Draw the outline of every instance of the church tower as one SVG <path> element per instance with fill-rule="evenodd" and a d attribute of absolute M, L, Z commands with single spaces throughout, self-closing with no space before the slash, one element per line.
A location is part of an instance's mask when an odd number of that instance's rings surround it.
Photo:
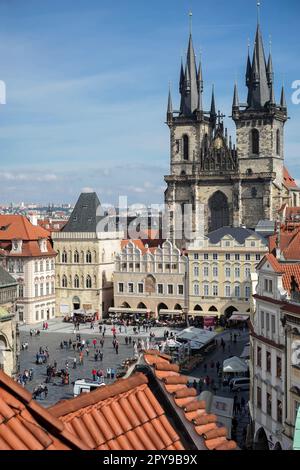
<path fill-rule="evenodd" d="M 180 98 L 180 107 L 178 111 L 173 110 L 171 91 L 169 93 L 167 113 L 167 123 L 170 129 L 170 175 L 164 178 L 168 186 L 165 195 L 165 203 L 169 214 L 170 238 L 175 241 L 178 247 L 185 247 L 190 239 L 190 233 L 199 234 L 227 225 L 232 225 L 235 218 L 238 218 L 237 212 L 238 208 L 234 208 L 232 193 L 232 185 L 239 185 L 235 180 L 237 173 L 237 159 L 236 150 L 233 146 L 223 126 L 223 115 L 216 111 L 214 88 L 212 92 L 210 111 L 205 111 L 203 105 L 203 97 L 204 85 L 201 59 L 197 70 L 196 59 L 193 44 L 192 34 L 190 34 L 185 68 L 181 63 L 179 86 Z"/>
<path fill-rule="evenodd" d="M 246 85 L 248 89 L 247 102 L 244 104 L 239 102 L 237 86 L 235 84 L 232 114 L 236 127 L 238 160 L 241 183 L 241 223 L 253 229 L 261 219 L 275 220 L 277 212 L 283 203 L 282 192 L 284 173 L 284 126 L 287 119 L 287 107 L 283 88 L 280 104 L 276 104 L 274 89 L 274 75 L 271 51 L 267 63 L 266 61 L 260 25 L 258 21 L 252 63 L 248 52 L 246 72 Z"/>

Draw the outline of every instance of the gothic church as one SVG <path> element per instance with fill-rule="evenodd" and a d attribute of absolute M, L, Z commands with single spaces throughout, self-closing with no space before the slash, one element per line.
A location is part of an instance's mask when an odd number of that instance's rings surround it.
<path fill-rule="evenodd" d="M 284 165 L 284 127 L 288 117 L 284 88 L 282 88 L 280 104 L 276 104 L 274 89 L 274 76 L 271 52 L 266 61 L 260 25 L 258 23 L 252 62 L 248 53 L 246 73 L 246 85 L 248 89 L 247 102 L 242 104 L 239 100 L 237 84 L 235 85 L 232 112 L 232 117 L 236 126 L 236 146 L 232 142 L 223 124 L 223 115 L 216 111 L 215 96 L 213 89 L 210 111 L 203 110 L 203 96 L 204 86 L 201 61 L 197 70 L 192 34 L 190 34 L 185 69 L 181 63 L 179 92 L 181 96 L 180 111 L 173 110 L 171 91 L 168 96 L 167 123 L 170 129 L 171 158 L 170 175 L 165 177 L 167 188 L 165 195 L 165 202 L 170 216 L 171 236 L 181 248 L 186 241 L 177 235 L 176 210 L 190 203 L 193 230 L 197 231 L 204 220 L 204 232 L 210 232 L 224 226 L 243 226 L 254 229 L 260 220 L 276 220 L 278 211 L 283 204 L 299 205 L 300 190 Z M 199 207 L 204 208 L 203 217 L 199 216 Z"/>

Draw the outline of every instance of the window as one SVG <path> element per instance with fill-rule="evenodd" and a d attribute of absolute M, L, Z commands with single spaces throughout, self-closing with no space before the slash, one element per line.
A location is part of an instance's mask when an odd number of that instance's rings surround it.
<path fill-rule="evenodd" d="M 138 286 L 138 293 L 142 294 L 144 291 L 144 287 L 143 283 L 139 283 Z"/>
<path fill-rule="evenodd" d="M 52 258 L 51 263 L 51 270 L 54 270 L 55 268 L 54 261 Z"/>
<path fill-rule="evenodd" d="M 203 275 L 204 277 L 208 277 L 209 275 L 209 268 L 208 266 L 204 266 L 203 271 Z"/>
<path fill-rule="evenodd" d="M 245 270 L 245 276 L 246 278 L 250 278 L 251 276 L 251 269 L 250 267 L 246 267 Z"/>
<path fill-rule="evenodd" d="M 204 255 L 204 260 L 209 260 L 209 255 L 210 254 L 206 253 Z"/>
<path fill-rule="evenodd" d="M 44 285 L 42 282 L 40 285 L 40 296 L 42 297 L 44 294 Z"/>
<path fill-rule="evenodd" d="M 281 152 L 281 147 L 280 143 L 281 145 L 280 138 L 280 130 L 278 129 L 276 133 L 276 154 L 279 156 Z"/>
<path fill-rule="evenodd" d="M 68 286 L 67 277 L 64 275 L 62 279 L 62 286 L 63 288 L 67 288 Z"/>
<path fill-rule="evenodd" d="M 282 423 L 282 402 L 279 400 L 277 400 L 277 421 L 280 423 Z"/>
<path fill-rule="evenodd" d="M 267 372 L 271 372 L 271 354 L 268 350 L 266 353 L 266 370 Z"/>
<path fill-rule="evenodd" d="M 240 268 L 239 267 L 235 267 L 235 278 L 240 278 Z"/>
<path fill-rule="evenodd" d="M 169 295 L 173 295 L 174 289 L 173 290 L 173 285 L 169 284 L 171 285 L 168 285 L 168 293 Z"/>
<path fill-rule="evenodd" d="M 18 273 L 22 273 L 24 272 L 23 268 L 23 264 L 22 260 L 18 260 L 17 267 Z"/>
<path fill-rule="evenodd" d="M 158 294 L 162 295 L 164 292 L 163 284 L 158 284 L 157 286 Z"/>
<path fill-rule="evenodd" d="M 79 263 L 79 253 L 76 251 L 75 250 L 74 257 L 74 263 Z"/>
<path fill-rule="evenodd" d="M 240 261 L 240 254 L 235 254 L 235 261 Z"/>
<path fill-rule="evenodd" d="M 184 135 L 183 138 L 183 159 L 187 161 L 189 160 L 189 137 L 186 135 Z"/>
<path fill-rule="evenodd" d="M 219 254 L 215 253 L 213 255 L 213 260 L 217 260 L 216 261 L 218 260 L 218 255 Z"/>
<path fill-rule="evenodd" d="M 134 291 L 134 287 L 133 283 L 128 283 L 128 291 L 129 293 L 133 293 Z"/>
<path fill-rule="evenodd" d="M 54 282 L 51 282 L 51 291 L 53 295 L 55 292 L 55 287 Z"/>
<path fill-rule="evenodd" d="M 75 288 L 79 288 L 80 286 L 79 277 L 76 275 L 74 279 L 74 286 Z"/>
<path fill-rule="evenodd" d="M 35 273 L 38 272 L 38 263 L 36 260 L 34 266 L 34 271 Z"/>
<path fill-rule="evenodd" d="M 282 362 L 281 358 L 277 356 L 276 361 L 276 376 L 277 378 L 281 378 L 282 372 Z"/>
<path fill-rule="evenodd" d="M 86 287 L 87 289 L 91 289 L 92 287 L 92 280 L 90 276 L 88 275 L 86 279 Z"/>
<path fill-rule="evenodd" d="M 232 277 L 231 276 L 231 269 L 230 267 L 226 267 L 225 270 L 225 276 L 228 278 Z"/>
<path fill-rule="evenodd" d="M 270 416 L 272 416 L 272 399 L 271 394 L 267 393 L 267 414 Z"/>
<path fill-rule="evenodd" d="M 232 260 L 231 259 L 231 255 L 227 253 L 226 255 L 225 253 L 225 259 L 228 261 Z"/>
<path fill-rule="evenodd" d="M 43 272 L 43 261 L 40 261 L 40 272 Z"/>
<path fill-rule="evenodd" d="M 260 387 L 257 387 L 257 408 L 261 409 L 262 405 L 262 391 Z"/>
<path fill-rule="evenodd" d="M 225 285 L 225 296 L 227 297 L 231 297 L 231 287 L 227 285 L 226 287 Z"/>
<path fill-rule="evenodd" d="M 194 294 L 195 296 L 199 296 L 200 295 L 200 291 L 199 284 L 194 284 Z"/>
<path fill-rule="evenodd" d="M 35 284 L 35 297 L 38 297 L 38 284 Z"/>
<path fill-rule="evenodd" d="M 10 273 L 14 273 L 14 267 L 15 269 L 14 262 L 11 260 L 10 260 L 8 265 L 9 271 Z"/>
<path fill-rule="evenodd" d="M 119 283 L 118 286 L 118 291 L 119 293 L 123 293 L 124 291 L 124 284 L 123 283 Z"/>
<path fill-rule="evenodd" d="M 235 286 L 235 296 L 236 298 L 240 298 L 240 286 Z"/>
<path fill-rule="evenodd" d="M 209 296 L 209 286 L 208 284 L 204 284 L 204 288 L 203 286 L 204 292 L 204 296 Z"/>
<path fill-rule="evenodd" d="M 275 315 L 272 315 L 271 318 L 271 324 L 272 330 L 272 334 L 275 334 L 276 332 L 276 326 L 275 319 Z"/>
<path fill-rule="evenodd" d="M 251 132 L 252 146 L 252 154 L 257 155 L 259 155 L 259 148 L 260 144 L 259 139 L 259 132 L 257 129 L 253 129 Z"/>
<path fill-rule="evenodd" d="M 39 313 L 40 312 L 36 311 L 36 315 L 35 315 L 36 317 L 36 321 L 39 321 Z"/>
<path fill-rule="evenodd" d="M 268 333 L 270 330 L 270 314 L 268 313 L 266 313 L 266 329 Z"/>
<path fill-rule="evenodd" d="M 90 251 L 89 250 L 86 254 L 86 262 L 87 264 L 91 264 L 92 262 L 92 255 Z"/>
<path fill-rule="evenodd" d="M 48 281 L 46 284 L 46 295 L 49 295 L 50 291 L 50 285 Z"/>
<path fill-rule="evenodd" d="M 273 281 L 269 279 L 265 279 L 264 282 L 264 288 L 265 292 L 269 293 L 273 293 Z"/>
<path fill-rule="evenodd" d="M 262 363 L 262 352 L 261 347 L 257 347 L 257 366 L 260 367 L 261 367 Z"/>
<path fill-rule="evenodd" d="M 245 286 L 245 298 L 248 299 L 250 298 L 251 294 L 251 287 L 249 286 Z"/>
<path fill-rule="evenodd" d="M 218 285 L 213 285 L 213 296 L 218 296 Z"/>
<path fill-rule="evenodd" d="M 256 261 L 260 261 L 261 259 L 261 255 L 260 254 L 256 254 Z"/>
<path fill-rule="evenodd" d="M 19 284 L 19 297 L 22 298 L 24 297 L 24 286 L 21 284 Z"/>
<path fill-rule="evenodd" d="M 260 314 L 261 318 L 261 329 L 264 329 L 264 322 L 265 324 L 264 319 L 264 312 L 261 312 L 261 316 Z"/>
<path fill-rule="evenodd" d="M 246 254 L 245 256 L 245 260 L 248 261 L 252 260 L 251 259 L 251 254 Z"/>
<path fill-rule="evenodd" d="M 50 269 L 49 259 L 48 261 L 47 259 L 46 264 L 46 271 L 48 272 Z"/>
<path fill-rule="evenodd" d="M 199 277 L 199 268 L 200 267 L 196 266 L 194 268 L 194 277 Z"/>
<path fill-rule="evenodd" d="M 183 295 L 184 293 L 184 286 L 182 285 L 178 285 L 178 295 Z"/>
<path fill-rule="evenodd" d="M 65 250 L 62 254 L 62 263 L 67 263 L 67 254 Z"/>
<path fill-rule="evenodd" d="M 213 269 L 213 277 L 218 277 L 218 267 L 214 266 Z"/>
<path fill-rule="evenodd" d="M 226 247 L 230 247 L 230 242 L 228 241 L 226 241 L 225 244 Z"/>
<path fill-rule="evenodd" d="M 196 253 L 194 255 L 194 260 L 199 260 L 199 255 L 200 254 Z"/>

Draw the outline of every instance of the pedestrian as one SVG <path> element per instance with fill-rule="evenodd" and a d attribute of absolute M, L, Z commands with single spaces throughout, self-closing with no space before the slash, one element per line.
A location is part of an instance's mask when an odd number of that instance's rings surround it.
<path fill-rule="evenodd" d="M 99 361 L 98 360 L 98 354 L 99 353 L 95 352 L 94 357 L 95 362 Z"/>
<path fill-rule="evenodd" d="M 99 332 L 101 335 L 102 331 L 102 325 L 99 325 Z"/>
<path fill-rule="evenodd" d="M 92 371 L 93 381 L 95 382 L 97 377 L 97 373 L 96 369 L 93 369 Z"/>
<path fill-rule="evenodd" d="M 205 381 L 207 387 L 209 388 L 210 384 L 210 378 L 207 374 Z"/>
<path fill-rule="evenodd" d="M 118 341 L 116 341 L 115 345 L 115 349 L 117 356 L 118 354 L 119 349 L 119 345 Z"/>
<path fill-rule="evenodd" d="M 125 344 L 128 345 L 128 337 L 126 335 L 125 340 Z"/>
<path fill-rule="evenodd" d="M 106 375 L 107 373 L 107 378 L 110 379 L 111 377 L 111 369 L 109 368 L 107 368 Z"/>
<path fill-rule="evenodd" d="M 80 352 L 79 357 L 79 361 L 80 365 L 83 365 L 83 352 Z"/>
<path fill-rule="evenodd" d="M 85 350 L 87 357 L 89 357 L 89 349 L 87 346 Z"/>
<path fill-rule="evenodd" d="M 130 335 L 129 339 L 129 343 L 131 346 L 132 341 L 132 337 Z"/>
<path fill-rule="evenodd" d="M 76 356 L 73 360 L 73 369 L 76 369 L 77 365 L 77 361 Z"/>
<path fill-rule="evenodd" d="M 100 351 L 99 355 L 101 363 L 103 360 L 103 351 Z"/>
<path fill-rule="evenodd" d="M 97 340 L 95 339 L 94 338 L 92 342 L 93 344 L 95 350 L 96 348 Z"/>

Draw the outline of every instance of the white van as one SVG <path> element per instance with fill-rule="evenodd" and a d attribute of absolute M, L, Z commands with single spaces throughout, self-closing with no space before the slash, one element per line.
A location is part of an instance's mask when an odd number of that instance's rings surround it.
<path fill-rule="evenodd" d="M 230 385 L 232 392 L 248 391 L 250 388 L 250 378 L 244 377 L 236 378 L 231 380 Z"/>
<path fill-rule="evenodd" d="M 84 379 L 80 379 L 75 381 L 73 390 L 74 396 L 75 397 L 79 396 L 79 395 L 84 393 L 88 393 L 100 387 L 105 386 L 105 382 L 95 382 L 88 380 Z"/>

